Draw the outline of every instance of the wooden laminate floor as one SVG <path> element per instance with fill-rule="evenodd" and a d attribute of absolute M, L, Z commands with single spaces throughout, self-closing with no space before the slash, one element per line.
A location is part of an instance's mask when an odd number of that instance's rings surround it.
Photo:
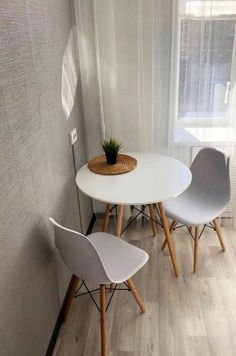
<path fill-rule="evenodd" d="M 236 233 L 231 229 L 222 229 L 226 246 L 226 252 L 221 252 L 218 240 L 213 231 L 207 229 L 200 241 L 199 273 L 195 276 L 192 272 L 193 250 L 193 242 L 184 228 L 179 229 L 174 232 L 174 240 L 177 257 L 181 271 L 180 278 L 175 278 L 167 249 L 164 253 L 160 248 L 163 241 L 163 230 L 158 228 L 158 238 L 152 238 L 149 221 L 139 221 L 132 225 L 122 237 L 135 245 L 149 252 L 150 258 L 146 266 L 134 276 L 133 280 L 146 306 L 146 314 L 141 314 L 130 293 L 125 291 L 117 291 L 107 314 L 107 328 L 108 356 L 172 356 L 236 356 Z M 100 337 L 99 314 L 89 296 L 84 296 L 74 300 L 69 317 L 61 330 L 53 356 L 95 356 L 100 355 Z M 93 231 L 99 230 L 99 221 Z M 114 228 L 111 223 L 110 232 Z"/>

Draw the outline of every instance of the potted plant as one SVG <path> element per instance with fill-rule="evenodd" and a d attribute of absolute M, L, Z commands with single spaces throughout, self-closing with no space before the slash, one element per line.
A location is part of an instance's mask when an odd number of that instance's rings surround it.
<path fill-rule="evenodd" d="M 123 145 L 116 140 L 117 139 L 111 138 L 109 140 L 105 140 L 102 142 L 102 146 L 106 156 L 107 162 L 109 165 L 113 165 L 116 164 L 117 160 L 117 157 L 118 153 L 122 146 Z"/>

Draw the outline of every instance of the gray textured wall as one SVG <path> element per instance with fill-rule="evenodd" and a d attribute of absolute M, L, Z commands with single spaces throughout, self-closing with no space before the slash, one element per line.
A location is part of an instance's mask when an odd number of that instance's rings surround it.
<path fill-rule="evenodd" d="M 86 160 L 86 154 L 81 110 L 80 89 L 76 92 L 73 109 L 67 121 L 62 105 L 62 65 L 65 58 L 69 64 L 75 57 L 71 44 L 67 47 L 73 25 L 72 2 L 67 0 L 1 0 L 0 80 L 0 108 L 1 112 L 0 131 L 0 356 L 31 356 L 44 355 L 71 275 L 59 260 L 54 245 L 53 230 L 47 219 L 50 215 L 73 228 L 80 228 L 79 223 L 71 148 L 68 143 L 68 131 L 75 126 L 79 132 L 79 141 L 76 147 L 77 166 L 81 166 Z M 92 214 L 91 201 L 81 196 L 84 229 L 88 224 Z M 73 81 L 70 71 L 64 81 Z M 64 95 L 68 100 L 71 108 L 71 99 L 66 91 Z M 67 84 L 63 91 L 70 89 Z M 65 57 L 66 47 L 69 54 Z"/>

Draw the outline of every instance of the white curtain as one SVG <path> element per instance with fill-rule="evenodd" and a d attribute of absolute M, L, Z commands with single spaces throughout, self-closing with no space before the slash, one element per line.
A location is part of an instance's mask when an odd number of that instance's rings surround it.
<path fill-rule="evenodd" d="M 93 0 L 93 7 L 96 59 L 98 74 L 98 83 L 100 110 L 101 133 L 103 137 L 113 136 L 122 141 L 127 151 L 141 151 L 152 150 L 158 147 L 167 145 L 168 131 L 168 109 L 171 33 L 168 29 L 171 25 L 171 1 L 141 0 Z"/>
<path fill-rule="evenodd" d="M 126 151 L 144 151 L 167 152 L 190 164 L 197 150 L 206 144 L 220 147 L 229 151 L 231 155 L 233 198 L 228 216 L 236 209 L 236 166 L 234 150 L 236 115 L 236 36 L 235 28 L 236 1 L 232 0 L 172 0 L 75 0 L 75 5 L 83 97 L 87 131 L 89 156 L 92 157 L 101 152 L 101 139 L 112 136 L 123 142 Z"/>

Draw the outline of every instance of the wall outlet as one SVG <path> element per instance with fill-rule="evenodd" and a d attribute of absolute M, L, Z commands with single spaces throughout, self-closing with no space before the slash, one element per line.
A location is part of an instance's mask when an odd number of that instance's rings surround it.
<path fill-rule="evenodd" d="M 73 129 L 71 129 L 73 130 L 69 132 L 69 141 L 71 146 L 73 146 L 75 142 L 76 142 L 78 138 L 77 133 L 77 129 L 75 128 Z"/>

